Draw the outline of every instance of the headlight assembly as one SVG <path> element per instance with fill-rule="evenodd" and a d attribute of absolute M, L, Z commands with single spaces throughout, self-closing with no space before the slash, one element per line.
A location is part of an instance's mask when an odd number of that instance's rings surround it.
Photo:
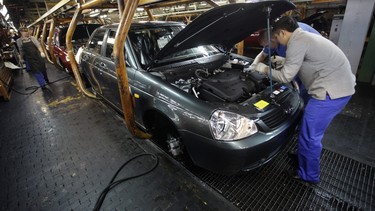
<path fill-rule="evenodd" d="M 257 132 L 258 130 L 253 120 L 247 118 L 238 114 L 226 111 L 216 110 L 212 115 L 209 121 L 210 125 L 211 131 L 215 139 L 219 140 L 223 140 L 230 141 L 241 139 L 249 136 Z"/>

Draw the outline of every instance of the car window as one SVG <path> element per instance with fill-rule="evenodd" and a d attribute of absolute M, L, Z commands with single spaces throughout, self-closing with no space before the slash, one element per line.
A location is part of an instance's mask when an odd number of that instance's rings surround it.
<path fill-rule="evenodd" d="M 115 38 L 116 31 L 112 31 L 112 29 L 109 33 L 107 40 L 107 44 L 106 49 L 105 56 L 109 58 L 113 59 L 113 49 Z"/>
<path fill-rule="evenodd" d="M 105 56 L 113 61 L 114 61 L 113 50 L 114 50 L 114 46 L 116 31 L 111 30 L 109 33 L 107 40 L 106 47 Z M 126 66 L 128 67 L 132 65 L 130 65 L 129 56 L 125 50 L 124 54 L 125 53 Z"/>
<path fill-rule="evenodd" d="M 101 26 L 100 24 L 83 24 L 81 25 L 77 25 L 72 37 L 72 43 L 74 43 L 74 45 L 80 46 L 83 44 L 87 43 L 87 41 L 95 29 Z M 67 34 L 68 28 L 65 28 L 65 33 L 63 34 Z"/>
<path fill-rule="evenodd" d="M 155 55 L 183 28 L 180 26 L 162 26 L 158 27 L 145 29 L 134 29 L 129 32 L 129 36 L 133 47 L 136 53 L 138 59 L 140 63 L 143 68 L 149 64 L 152 59 L 154 59 Z"/>
<path fill-rule="evenodd" d="M 94 35 L 89 43 L 88 49 L 93 52 L 99 54 L 101 53 L 101 48 L 103 44 L 103 39 L 106 32 L 106 30 L 104 29 L 99 29 Z"/>
<path fill-rule="evenodd" d="M 204 45 L 200 46 L 184 50 L 180 51 L 177 52 L 166 56 L 159 61 L 159 64 L 169 62 L 173 62 L 185 60 L 190 59 L 206 57 L 217 54 L 220 54 L 221 52 L 215 46 L 211 45 Z"/>

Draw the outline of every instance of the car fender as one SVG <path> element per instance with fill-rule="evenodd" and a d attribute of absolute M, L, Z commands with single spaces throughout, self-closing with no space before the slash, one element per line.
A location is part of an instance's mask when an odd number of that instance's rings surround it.
<path fill-rule="evenodd" d="M 132 94 L 139 97 L 135 99 L 135 113 L 137 122 L 141 123 L 141 125 L 144 125 L 144 119 L 147 119 L 147 114 L 150 112 L 157 112 L 162 114 L 172 122 L 178 131 L 185 130 L 195 133 L 200 133 L 207 137 L 212 137 L 208 124 L 210 116 L 214 109 L 211 105 L 205 103 L 191 95 L 190 95 L 156 76 L 151 75 L 149 72 L 141 71 L 137 71 L 135 78 L 132 84 Z"/>

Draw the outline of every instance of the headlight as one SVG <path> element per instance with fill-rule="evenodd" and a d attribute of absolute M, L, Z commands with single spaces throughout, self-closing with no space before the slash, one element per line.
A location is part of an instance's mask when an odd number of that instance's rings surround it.
<path fill-rule="evenodd" d="M 249 136 L 257 132 L 258 130 L 253 120 L 251 120 L 241 115 L 226 111 L 216 110 L 212 115 L 210 119 L 210 127 L 212 132 L 215 139 L 220 140 L 230 140 L 230 141 L 244 138 Z"/>

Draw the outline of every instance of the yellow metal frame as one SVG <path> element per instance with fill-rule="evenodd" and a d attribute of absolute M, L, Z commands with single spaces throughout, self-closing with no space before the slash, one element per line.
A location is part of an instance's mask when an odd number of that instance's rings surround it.
<path fill-rule="evenodd" d="M 150 135 L 140 130 L 136 125 L 133 111 L 135 99 L 130 92 L 125 62 L 124 49 L 125 41 L 135 13 L 138 6 L 144 6 L 151 20 L 153 20 L 152 14 L 148 9 L 160 7 L 197 1 L 199 0 L 166 1 L 164 0 L 132 0 L 124 1 L 118 0 L 118 8 L 121 19 L 116 34 L 114 51 L 113 51 L 119 90 L 121 99 L 125 122 L 128 129 L 134 136 L 141 138 L 150 138 Z M 97 98 L 94 94 L 90 92 L 84 87 L 78 66 L 73 52 L 72 37 L 77 25 L 78 19 L 84 9 L 109 8 L 116 8 L 114 4 L 111 4 L 111 0 L 95 0 L 84 3 L 80 0 L 76 5 L 76 10 L 70 22 L 66 38 L 66 44 L 68 56 L 72 67 L 73 73 L 79 88 L 85 95 L 92 98 Z M 48 54 L 43 42 L 42 45 L 43 50 L 47 56 L 47 60 L 52 63 L 56 64 L 56 58 L 53 52 L 52 43 L 52 38 L 54 33 L 55 19 L 53 18 L 44 22 L 41 42 L 44 41 L 47 24 L 51 23 L 48 41 L 48 45 L 50 49 L 50 54 Z M 70 3 L 72 0 L 62 0 L 50 10 L 29 26 L 29 27 L 36 24 L 51 15 L 64 5 Z M 211 0 L 207 0 L 205 1 L 214 7 L 218 5 Z"/>
<path fill-rule="evenodd" d="M 40 43 L 45 55 L 46 55 L 47 62 L 48 60 L 50 63 L 54 63 L 53 62 L 50 57 L 49 53 L 46 48 L 45 46 L 44 39 L 45 41 L 46 32 L 47 24 L 48 24 L 52 21 L 48 20 L 44 22 L 41 38 Z"/>

